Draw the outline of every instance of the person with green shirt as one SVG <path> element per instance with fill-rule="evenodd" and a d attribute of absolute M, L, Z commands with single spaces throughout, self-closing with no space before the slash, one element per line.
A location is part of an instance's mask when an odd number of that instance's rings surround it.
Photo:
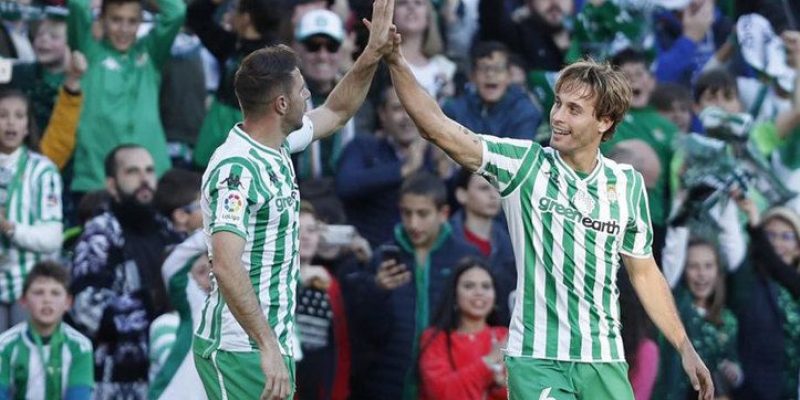
<path fill-rule="evenodd" d="M 70 191 L 80 193 L 102 188 L 105 182 L 103 163 L 104 157 L 110 150 L 123 143 L 137 144 L 145 148 L 152 154 L 159 175 L 170 167 L 165 135 L 160 118 L 158 101 L 161 78 L 161 67 L 169 57 L 172 43 L 184 22 L 186 4 L 181 0 L 157 0 L 159 14 L 152 29 L 143 37 L 137 39 L 137 32 L 142 20 L 142 3 L 138 0 L 103 0 L 99 17 L 103 34 L 99 40 L 92 35 L 93 18 L 89 0 L 69 0 L 68 42 L 72 49 L 81 51 L 86 57 L 89 67 L 83 79 L 84 103 L 77 134 L 74 161 L 74 177 Z"/>
<path fill-rule="evenodd" d="M 32 63 L 18 63 L 13 66 L 11 80 L 7 86 L 20 90 L 28 96 L 31 102 L 37 127 L 42 128 L 47 126 L 54 108 L 59 88 L 64 80 L 65 70 L 69 64 L 69 49 L 67 45 L 66 23 L 63 16 L 55 14 L 46 14 L 46 18 L 36 27 L 33 39 L 33 47 L 36 57 L 36 61 Z"/>
<path fill-rule="evenodd" d="M 44 261 L 33 267 L 24 284 L 24 293 L 21 302 L 30 314 L 29 321 L 23 322 L 0 334 L 0 399 L 53 400 L 90 400 L 94 386 L 93 351 L 90 340 L 62 321 L 64 315 L 71 306 L 72 298 L 68 291 L 69 273 L 64 267 L 54 262 Z"/>
<path fill-rule="evenodd" d="M 660 253 L 660 249 L 663 245 L 666 222 L 670 210 L 669 177 L 669 171 L 667 167 L 671 162 L 674 151 L 674 141 L 678 134 L 678 128 L 649 105 L 651 95 L 655 87 L 655 81 L 645 54 L 634 49 L 625 49 L 612 58 L 611 63 L 625 74 L 630 83 L 633 95 L 631 103 L 631 107 L 619 125 L 613 138 L 602 143 L 600 149 L 607 155 L 615 145 L 626 140 L 637 139 L 641 140 L 648 144 L 657 155 L 662 167 L 657 181 L 652 187 L 648 187 L 648 198 L 654 233 L 654 249 L 657 257 Z"/>

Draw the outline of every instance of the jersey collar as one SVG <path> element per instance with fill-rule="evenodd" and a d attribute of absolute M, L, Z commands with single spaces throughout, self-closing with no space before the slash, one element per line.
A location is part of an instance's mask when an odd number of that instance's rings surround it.
<path fill-rule="evenodd" d="M 279 151 L 271 148 L 260 143 L 255 140 L 248 134 L 242 129 L 240 124 L 236 124 L 233 129 L 234 133 L 243 140 L 258 150 L 266 153 L 272 156 L 280 158 L 282 157 Z"/>
<path fill-rule="evenodd" d="M 562 159 L 558 151 L 554 151 L 555 155 L 555 159 L 560 169 L 564 171 L 568 174 L 571 179 L 582 182 L 587 183 L 595 179 L 600 172 L 603 168 L 603 158 L 598 148 L 596 158 L 597 161 L 594 168 L 589 175 L 584 178 L 579 177 L 577 173 Z"/>

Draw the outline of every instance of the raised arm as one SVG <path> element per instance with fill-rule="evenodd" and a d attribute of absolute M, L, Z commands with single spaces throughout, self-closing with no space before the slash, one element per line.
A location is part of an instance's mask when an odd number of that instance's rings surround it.
<path fill-rule="evenodd" d="M 800 31 L 785 31 L 782 35 L 787 51 L 789 65 L 796 70 L 796 75 L 791 99 L 792 105 L 789 109 L 779 113 L 775 120 L 775 124 L 780 138 L 784 139 L 788 137 L 800 123 Z"/>
<path fill-rule="evenodd" d="M 184 23 L 186 15 L 186 6 L 184 1 L 180 0 L 158 0 L 159 15 L 153 28 L 144 39 L 146 47 L 150 56 L 157 66 L 161 66 L 168 60 L 173 42 Z"/>
<path fill-rule="evenodd" d="M 400 52 L 398 43 L 391 55 L 387 58 L 394 87 L 403 106 L 418 128 L 422 137 L 445 151 L 456 162 L 471 171 L 476 171 L 482 165 L 482 144 L 480 138 L 473 132 L 452 120 L 445 115 L 435 100 L 419 85 L 408 64 Z"/>
<path fill-rule="evenodd" d="M 694 389 L 700 392 L 699 399 L 710 400 L 714 398 L 714 388 L 710 373 L 708 369 L 700 358 L 687 335 L 679 316 L 669 287 L 652 256 L 641 258 L 623 254 L 622 257 L 632 284 L 647 314 L 662 333 L 679 353 L 682 359 L 682 365 L 690 380 Z"/>
<path fill-rule="evenodd" d="M 392 50 L 392 42 L 396 29 L 392 23 L 395 0 L 376 0 L 373 5 L 372 21 L 363 20 L 370 32 L 369 38 L 365 49 L 341 81 L 336 85 L 323 105 L 311 111 L 307 115 L 312 121 L 314 128 L 314 140 L 322 139 L 339 130 L 355 113 L 363 103 L 369 90 L 370 85 L 381 58 Z"/>

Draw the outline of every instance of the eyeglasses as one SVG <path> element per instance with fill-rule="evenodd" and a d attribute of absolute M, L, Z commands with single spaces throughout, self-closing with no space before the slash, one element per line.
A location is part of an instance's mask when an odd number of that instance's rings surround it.
<path fill-rule="evenodd" d="M 341 48 L 341 44 L 337 42 L 325 40 L 319 40 L 315 41 L 309 41 L 303 42 L 305 49 L 310 52 L 315 53 L 319 51 L 324 47 L 329 53 L 336 53 Z"/>
<path fill-rule="evenodd" d="M 795 241 L 797 239 L 797 235 L 793 232 L 789 231 L 782 232 L 766 231 L 767 237 L 771 240 L 778 240 L 782 241 L 787 242 Z"/>

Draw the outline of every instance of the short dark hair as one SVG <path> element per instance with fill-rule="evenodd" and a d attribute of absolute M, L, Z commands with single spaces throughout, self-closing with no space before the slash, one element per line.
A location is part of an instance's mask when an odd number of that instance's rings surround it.
<path fill-rule="evenodd" d="M 106 178 L 111 178 L 115 177 L 117 170 L 117 161 L 116 159 L 117 153 L 123 150 L 136 149 L 138 148 L 145 149 L 143 146 L 136 144 L 129 143 L 125 143 L 117 146 L 108 152 L 104 160 L 104 170 Z"/>
<path fill-rule="evenodd" d="M 471 64 L 473 68 L 477 66 L 477 63 L 480 59 L 489 58 L 495 53 L 500 53 L 509 58 L 510 50 L 505 44 L 497 41 L 482 41 L 476 43 L 471 50 L 470 55 Z"/>
<path fill-rule="evenodd" d="M 675 83 L 659 83 L 656 87 L 651 96 L 650 101 L 651 105 L 658 111 L 664 111 L 671 110 L 675 102 L 685 103 L 687 106 L 691 106 L 692 102 L 692 96 L 690 90 L 685 86 Z"/>
<path fill-rule="evenodd" d="M 64 266 L 54 261 L 46 260 L 36 263 L 28 274 L 23 283 L 23 295 L 26 294 L 30 287 L 36 279 L 45 278 L 49 278 L 54 280 L 61 284 L 69 294 L 70 278 L 69 271 Z"/>
<path fill-rule="evenodd" d="M 202 176 L 197 172 L 176 168 L 167 171 L 159 180 L 154 198 L 154 205 L 164 216 L 169 217 L 175 210 L 188 205 L 195 201 L 199 194 L 201 189 Z"/>
<path fill-rule="evenodd" d="M 447 204 L 447 192 L 444 182 L 436 176 L 428 172 L 417 172 L 405 180 L 402 184 L 400 190 L 400 197 L 407 195 L 416 195 L 430 198 L 434 203 L 437 208 L 441 208 Z"/>
<path fill-rule="evenodd" d="M 37 125 L 33 107 L 29 97 L 25 93 L 20 90 L 12 88 L 4 88 L 0 90 L 0 101 L 9 98 L 16 98 L 26 103 L 28 123 L 27 130 L 28 128 L 28 135 L 24 140 L 23 144 L 33 151 L 38 151 L 39 149 L 40 133 Z"/>
<path fill-rule="evenodd" d="M 466 168 L 461 168 L 456 174 L 452 181 L 455 188 L 467 189 L 472 178 L 475 174 L 474 172 Z"/>
<path fill-rule="evenodd" d="M 276 95 L 290 92 L 293 81 L 292 73 L 299 65 L 297 56 L 293 50 L 286 45 L 281 44 L 256 50 L 244 59 L 235 75 L 234 85 L 236 94 L 244 115 L 260 115 L 265 107 Z"/>
<path fill-rule="evenodd" d="M 263 36 L 277 33 L 286 19 L 286 10 L 288 10 L 288 6 L 284 0 L 240 0 L 238 6 L 238 11 L 249 15 L 252 24 L 256 31 Z"/>
<path fill-rule="evenodd" d="M 645 68 L 649 68 L 649 61 L 645 53 L 641 51 L 630 48 L 625 48 L 613 56 L 610 61 L 611 65 L 615 67 L 621 67 L 626 64 L 643 64 Z"/>
<path fill-rule="evenodd" d="M 101 7 L 101 15 L 105 14 L 109 5 L 120 5 L 130 3 L 136 3 L 140 5 L 140 8 L 143 4 L 142 0 L 102 0 Z"/>
<path fill-rule="evenodd" d="M 738 90 L 735 78 L 725 70 L 721 68 L 716 68 L 703 72 L 697 79 L 694 86 L 694 101 L 698 103 L 703 93 L 708 91 L 715 92 L 723 91 L 726 96 L 738 96 Z"/>

